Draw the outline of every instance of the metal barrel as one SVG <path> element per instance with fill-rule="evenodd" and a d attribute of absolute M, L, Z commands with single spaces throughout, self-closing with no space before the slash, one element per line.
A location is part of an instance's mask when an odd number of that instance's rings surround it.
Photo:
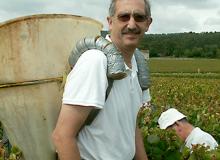
<path fill-rule="evenodd" d="M 3 124 L 8 137 L 12 145 L 17 145 L 23 152 L 24 160 L 55 160 L 55 150 L 51 140 L 51 135 L 56 123 L 60 109 L 63 90 L 61 86 L 62 78 L 63 74 L 68 71 L 68 58 L 77 41 L 87 36 L 95 36 L 99 35 L 103 25 L 94 19 L 79 16 L 60 14 L 41 14 L 17 18 L 0 24 L 0 120 Z"/>

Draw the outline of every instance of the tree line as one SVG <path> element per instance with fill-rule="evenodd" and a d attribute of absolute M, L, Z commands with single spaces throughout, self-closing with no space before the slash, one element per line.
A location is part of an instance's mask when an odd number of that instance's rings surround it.
<path fill-rule="evenodd" d="M 191 57 L 212 58 L 220 58 L 220 32 L 208 32 L 198 33 L 191 32 L 187 33 L 182 33 L 160 34 L 146 34 L 138 47 L 142 50 L 149 50 L 150 56 L 151 57 L 168 57 L 166 56 L 173 57 L 188 57 L 193 58 Z"/>

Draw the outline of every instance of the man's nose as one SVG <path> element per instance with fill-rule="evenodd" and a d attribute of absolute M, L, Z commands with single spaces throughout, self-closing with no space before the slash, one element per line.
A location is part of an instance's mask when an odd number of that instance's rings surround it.
<path fill-rule="evenodd" d="M 129 21 L 128 22 L 128 29 L 132 30 L 136 28 L 136 22 L 133 17 L 134 16 L 131 16 Z"/>

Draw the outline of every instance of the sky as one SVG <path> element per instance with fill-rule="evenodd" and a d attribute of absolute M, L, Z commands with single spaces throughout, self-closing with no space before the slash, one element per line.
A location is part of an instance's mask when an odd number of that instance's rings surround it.
<path fill-rule="evenodd" d="M 151 9 L 153 21 L 148 32 L 153 34 L 168 33 L 197 32 L 195 33 L 206 32 L 213 32 L 215 31 L 220 32 L 220 0 L 150 0 L 151 5 Z M 48 14 L 52 13 L 55 14 L 57 13 L 77 15 L 89 17 L 97 20 L 101 22 L 104 26 L 104 30 L 108 30 L 108 26 L 106 18 L 108 14 L 108 7 L 110 3 L 110 0 L 0 0 L 0 23 L 18 17 L 36 14 Z"/>

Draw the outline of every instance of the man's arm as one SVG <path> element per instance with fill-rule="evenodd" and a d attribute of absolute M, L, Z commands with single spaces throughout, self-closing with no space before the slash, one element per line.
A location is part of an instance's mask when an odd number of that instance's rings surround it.
<path fill-rule="evenodd" d="M 55 130 L 53 131 L 52 138 L 56 148 L 60 160 L 80 160 L 80 156 L 79 149 L 78 149 L 76 137 L 81 127 L 84 123 L 88 115 L 92 108 L 92 107 L 79 106 L 67 105 L 63 104 L 60 113 Z"/>
<path fill-rule="evenodd" d="M 136 147 L 135 160 L 148 160 L 147 154 L 146 154 L 144 146 L 143 139 L 141 133 L 141 132 L 138 126 L 136 128 L 135 141 Z"/>

